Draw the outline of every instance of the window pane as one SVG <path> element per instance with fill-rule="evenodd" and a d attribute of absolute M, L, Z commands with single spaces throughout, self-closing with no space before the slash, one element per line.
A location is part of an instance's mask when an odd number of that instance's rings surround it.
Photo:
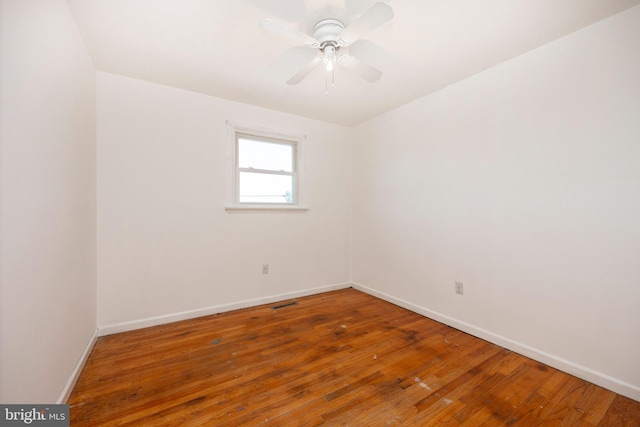
<path fill-rule="evenodd" d="M 240 172 L 240 190 L 239 201 L 242 203 L 294 203 L 293 196 L 293 176 L 287 175 L 279 175 L 244 172 Z"/>
<path fill-rule="evenodd" d="M 238 164 L 240 168 L 249 168 L 278 171 L 293 172 L 293 145 L 272 143 L 247 139 L 243 138 L 239 138 L 238 145 L 238 154 L 239 162 Z"/>

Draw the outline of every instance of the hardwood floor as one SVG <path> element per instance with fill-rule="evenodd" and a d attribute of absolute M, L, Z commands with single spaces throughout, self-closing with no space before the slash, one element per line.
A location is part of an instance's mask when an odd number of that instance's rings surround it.
<path fill-rule="evenodd" d="M 273 426 L 426 426 L 437 425 L 502 426 L 507 425 L 640 426 L 640 403 L 358 291 L 348 289 L 297 299 L 297 304 L 274 309 L 272 304 L 103 337 L 98 341 L 68 401 L 71 406 L 71 426 L 125 425 L 214 426 L 268 425 Z"/>

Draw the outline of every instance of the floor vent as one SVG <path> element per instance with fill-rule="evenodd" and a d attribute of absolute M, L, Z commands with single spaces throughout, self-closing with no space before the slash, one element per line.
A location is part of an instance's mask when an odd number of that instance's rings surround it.
<path fill-rule="evenodd" d="M 298 301 L 294 301 L 290 302 L 275 306 L 272 307 L 273 310 L 275 310 L 291 306 L 299 304 L 296 302 Z"/>

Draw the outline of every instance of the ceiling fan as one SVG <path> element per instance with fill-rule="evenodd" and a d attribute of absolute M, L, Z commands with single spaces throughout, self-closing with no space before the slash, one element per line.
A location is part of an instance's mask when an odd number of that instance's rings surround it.
<path fill-rule="evenodd" d="M 347 47 L 358 40 L 365 34 L 392 19 L 394 15 L 393 10 L 390 6 L 382 2 L 378 2 L 365 12 L 355 21 L 346 27 L 340 20 L 331 18 L 323 19 L 315 24 L 313 36 L 293 29 L 281 22 L 270 19 L 264 19 L 259 24 L 261 28 L 291 40 L 318 50 L 316 57 L 309 63 L 303 67 L 288 80 L 287 84 L 294 85 L 299 83 L 315 69 L 319 64 L 324 63 L 333 80 L 333 72 L 335 64 L 339 64 L 369 82 L 374 82 L 380 79 L 382 72 L 346 52 Z"/>

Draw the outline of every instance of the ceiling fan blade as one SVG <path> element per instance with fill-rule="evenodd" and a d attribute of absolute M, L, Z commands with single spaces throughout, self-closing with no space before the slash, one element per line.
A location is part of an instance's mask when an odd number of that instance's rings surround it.
<path fill-rule="evenodd" d="M 318 54 L 314 60 L 309 63 L 302 68 L 287 81 L 287 84 L 291 85 L 295 85 L 299 83 L 315 69 L 322 61 L 322 55 Z"/>
<path fill-rule="evenodd" d="M 372 83 L 377 81 L 381 78 L 382 74 L 379 70 L 354 57 L 350 55 L 343 55 L 338 59 L 338 63 L 346 68 L 350 71 L 358 75 L 368 82 Z"/>
<path fill-rule="evenodd" d="M 307 13 L 312 14 L 319 11 L 326 11 L 327 9 L 332 10 L 330 9 L 345 10 L 345 0 L 303 0 L 306 7 Z"/>
<path fill-rule="evenodd" d="M 280 0 L 276 1 L 270 0 L 240 0 L 274 17 L 286 22 L 299 22 L 307 16 L 307 11 L 305 6 L 305 2 L 301 2 L 300 0 Z"/>
<path fill-rule="evenodd" d="M 313 47 L 319 47 L 320 43 L 316 39 L 309 35 L 293 29 L 286 25 L 277 21 L 270 19 L 262 19 L 259 24 L 260 28 L 286 38 L 300 44 L 304 44 Z"/>
<path fill-rule="evenodd" d="M 339 44 L 342 46 L 347 46 L 356 41 L 365 34 L 392 19 L 394 15 L 393 9 L 387 4 L 379 1 L 364 13 L 354 22 L 342 31 L 339 37 Z"/>

